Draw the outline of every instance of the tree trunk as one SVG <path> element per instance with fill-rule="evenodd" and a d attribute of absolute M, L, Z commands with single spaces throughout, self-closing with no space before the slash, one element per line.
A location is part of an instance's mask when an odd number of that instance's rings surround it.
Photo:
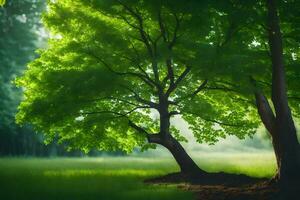
<path fill-rule="evenodd" d="M 300 180 L 300 159 L 299 144 L 294 123 L 288 103 L 283 57 L 282 39 L 277 8 L 275 0 L 267 0 L 267 4 L 268 16 L 267 20 L 268 24 L 268 31 L 269 45 L 271 54 L 272 66 L 272 101 L 274 106 L 275 112 L 273 123 L 271 124 L 269 131 L 272 137 L 274 149 L 275 150 L 278 166 L 278 172 L 277 177 L 282 189 L 283 199 L 292 199 L 296 193 L 297 184 Z"/>
<path fill-rule="evenodd" d="M 297 140 L 298 139 L 293 137 L 296 133 L 292 119 L 290 115 L 285 118 L 277 118 L 274 114 L 268 101 L 264 95 L 260 92 L 256 92 L 255 94 L 258 112 L 260 116 L 263 123 L 270 134 L 271 137 L 275 155 L 276 155 L 277 167 L 277 173 L 273 180 L 278 181 L 281 188 L 281 192 L 278 199 L 282 200 L 289 199 L 295 199 L 298 195 L 298 187 L 300 179 L 300 175 L 299 148 L 300 148 Z"/>
<path fill-rule="evenodd" d="M 197 165 L 191 158 L 187 153 L 182 146 L 175 138 L 170 135 L 166 137 L 162 138 L 159 134 L 151 134 L 153 135 L 149 135 L 148 139 L 149 143 L 154 143 L 159 144 L 167 148 L 175 159 L 180 168 L 181 172 L 187 175 L 197 175 L 206 174 L 206 172 L 198 167 Z"/>

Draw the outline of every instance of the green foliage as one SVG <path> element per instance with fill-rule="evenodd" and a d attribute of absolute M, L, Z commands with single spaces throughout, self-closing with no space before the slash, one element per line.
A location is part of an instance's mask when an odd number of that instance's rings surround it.
<path fill-rule="evenodd" d="M 174 126 L 171 127 L 171 132 L 173 136 L 177 141 L 182 142 L 188 142 L 188 139 L 182 135 L 181 134 L 179 130 Z"/>
<path fill-rule="evenodd" d="M 299 82 L 300 74 L 300 50 L 299 48 L 300 42 L 298 33 L 300 29 L 300 18 L 298 14 L 298 10 L 300 9 L 300 1 L 287 1 L 280 3 L 280 11 L 281 27 L 283 34 L 284 53 L 287 85 L 288 87 L 288 92 L 289 102 L 292 112 L 296 118 L 300 119 L 300 86 Z"/>
<path fill-rule="evenodd" d="M 212 31 L 212 37 L 208 38 L 217 53 L 215 58 L 211 63 L 210 73 L 218 77 L 219 83 L 216 82 L 213 87 L 225 95 L 229 95 L 233 98 L 241 99 L 250 106 L 256 106 L 255 103 L 254 91 L 261 91 L 271 101 L 272 70 L 268 40 L 268 28 L 266 24 L 266 17 L 267 13 L 265 3 L 265 1 L 249 1 L 249 5 L 243 1 L 235 1 L 231 3 L 231 8 L 227 9 L 221 4 L 218 9 L 223 10 L 223 19 L 216 22 Z M 300 91 L 299 76 L 300 78 L 299 63 L 299 41 L 295 30 L 299 30 L 299 22 L 298 11 L 300 4 L 295 1 L 285 1 L 279 3 L 279 8 L 283 41 L 284 58 L 288 90 L 289 102 L 294 116 L 299 118 L 300 106 L 299 101 Z"/>
<path fill-rule="evenodd" d="M 239 70 L 234 67 L 239 63 L 247 64 L 253 58 L 243 56 L 250 50 L 240 48 L 242 55 L 236 55 L 228 60 L 227 55 L 237 50 L 238 42 L 226 46 L 228 52 L 221 54 L 217 44 L 226 43 L 226 38 L 222 39 L 228 26 L 227 20 L 239 20 L 235 17 L 222 15 L 230 9 L 235 9 L 229 2 L 223 4 L 222 10 L 217 6 L 219 2 L 190 0 L 185 2 L 179 1 L 117 1 L 105 0 L 101 1 L 64 0 L 55 2 L 48 1 L 48 11 L 42 19 L 52 35 L 48 48 L 39 52 L 40 57 L 30 64 L 24 76 L 18 78 L 17 84 L 25 88 L 24 99 L 19 108 L 17 119 L 19 123 L 29 122 L 39 131 L 45 132 L 49 142 L 58 134 L 60 142 L 67 142 L 71 148 L 80 148 L 87 151 L 93 147 L 104 150 L 123 150 L 129 153 L 136 145 L 146 149 L 153 146 L 146 145 L 146 132 L 153 134 L 162 132 L 159 126 L 160 121 L 150 116 L 153 109 L 158 110 L 162 119 L 162 108 L 167 109 L 169 117 L 178 113 L 190 124 L 190 128 L 199 142 L 215 143 L 220 138 L 225 138 L 228 134 L 243 138 L 247 135 L 251 136 L 259 124 L 254 108 L 244 103 L 245 88 L 239 90 L 244 92 L 238 96 L 225 95 L 208 90 L 202 90 L 194 93 L 204 81 L 209 80 L 204 89 L 220 86 L 227 86 L 232 74 Z M 171 134 L 179 141 L 187 141 L 175 127 L 170 127 Z M 130 121 L 145 131 L 138 131 L 131 126 Z M 220 80 L 219 74 L 224 74 L 225 79 Z M 242 22 L 246 15 L 236 23 Z M 238 74 L 234 80 L 239 80 Z M 257 59 L 258 65 L 261 59 Z"/>
<path fill-rule="evenodd" d="M 241 99 L 235 98 L 229 95 L 221 95 L 215 92 L 208 91 L 202 93 L 196 97 L 192 100 L 185 102 L 184 109 L 187 114 L 183 116 L 185 120 L 189 123 L 192 130 L 198 142 L 203 142 L 213 144 L 218 141 L 218 138 L 224 138 L 228 135 L 234 135 L 243 140 L 247 136 L 252 136 L 256 131 L 259 121 L 256 112 L 255 108 L 250 106 Z"/>
<path fill-rule="evenodd" d="M 0 6 L 4 6 L 6 2 L 6 0 L 0 0 Z"/>
<path fill-rule="evenodd" d="M 144 144 L 141 148 L 141 152 L 148 151 L 146 150 L 152 149 L 156 149 L 157 145 L 152 143 L 148 143 Z"/>

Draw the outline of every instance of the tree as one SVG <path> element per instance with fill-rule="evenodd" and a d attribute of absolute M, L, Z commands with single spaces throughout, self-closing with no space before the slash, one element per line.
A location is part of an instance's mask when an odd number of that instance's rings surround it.
<path fill-rule="evenodd" d="M 40 57 L 30 64 L 24 76 L 18 79 L 18 85 L 26 88 L 24 92 L 25 98 L 19 108 L 17 118 L 19 123 L 30 122 L 38 130 L 44 132 L 50 141 L 58 134 L 61 141 L 67 142 L 71 148 L 80 148 L 87 151 L 95 147 L 101 150 L 115 150 L 120 149 L 130 152 L 136 147 L 148 148 L 158 144 L 168 149 L 178 163 L 182 172 L 188 174 L 204 174 L 185 151 L 180 142 L 186 140 L 178 130 L 170 124 L 170 118 L 176 115 L 181 115 L 189 124 L 195 136 L 199 142 L 215 143 L 219 137 L 223 138 L 230 133 L 242 138 L 255 132 L 256 123 L 253 117 L 255 110 L 244 106 L 223 95 L 212 94 L 213 98 L 201 93 L 206 85 L 211 73 L 199 78 L 190 73 L 199 65 L 207 67 L 207 60 L 211 53 L 209 44 L 205 42 L 205 38 L 208 34 L 211 17 L 206 17 L 217 13 L 204 1 L 125 1 L 99 1 L 65 0 L 57 2 L 48 2 L 49 11 L 44 17 L 44 23 L 49 29 L 53 35 L 48 48 L 40 52 Z M 221 101 L 228 101 L 233 107 L 238 106 L 235 112 L 230 112 L 230 107 L 216 103 Z M 230 123 L 234 117 L 236 124 Z M 153 117 L 154 112 L 158 114 L 157 118 Z M 210 71 L 203 67 L 203 72 Z M 240 128 L 245 132 L 237 132 Z"/>
<path fill-rule="evenodd" d="M 0 89 L 0 155 L 10 155 L 31 154 L 35 154 L 36 150 L 34 149 L 43 145 L 41 137 L 36 135 L 28 126 L 21 128 L 15 124 L 15 116 L 19 102 L 21 101 L 22 91 L 16 88 L 12 82 L 16 76 L 20 75 L 24 69 L 27 62 L 35 57 L 34 51 L 37 47 L 38 42 L 37 37 L 37 32 L 41 25 L 39 21 L 41 12 L 44 7 L 44 3 L 30 0 L 18 0 L 6 2 L 4 6 L 0 8 Z"/>
<path fill-rule="evenodd" d="M 279 166 L 278 177 L 283 186 L 289 190 L 289 186 L 286 184 L 298 184 L 300 179 L 300 146 L 297 137 L 296 129 L 289 105 L 288 104 L 288 95 L 285 77 L 284 58 L 281 32 L 279 23 L 278 10 L 275 0 L 267 0 L 267 4 L 268 16 L 267 20 L 268 24 L 268 42 L 270 49 L 272 65 L 272 100 L 275 110 L 274 114 L 268 116 L 270 122 L 269 126 L 276 153 L 277 161 Z"/>
<path fill-rule="evenodd" d="M 299 6 L 298 2 L 290 1 L 282 2 L 279 7 L 281 14 L 281 24 L 283 28 L 283 39 L 285 47 L 282 46 L 281 30 L 279 24 L 278 9 L 274 1 L 269 0 L 267 1 L 249 1 L 247 5 L 243 2 L 225 2 L 228 6 L 221 5 L 218 9 L 225 16 L 225 22 L 223 21 L 222 25 L 216 24 L 213 30 L 216 35 L 209 40 L 214 44 L 215 51 L 215 55 L 217 62 L 212 63 L 212 69 L 216 74 L 217 79 L 221 79 L 222 83 L 216 84 L 215 82 L 211 88 L 207 87 L 208 90 L 216 90 L 225 92 L 235 98 L 243 101 L 242 104 L 248 103 L 249 106 L 256 107 L 262 122 L 270 134 L 277 160 L 278 172 L 275 179 L 284 184 L 299 181 L 299 170 L 300 164 L 299 144 L 293 119 L 292 112 L 295 118 L 299 118 L 299 84 L 297 80 L 299 77 L 299 61 L 298 57 L 299 53 L 299 42 L 294 30 L 299 30 L 299 18 L 296 13 Z M 287 89 L 285 77 L 287 76 L 288 87 Z M 288 103 L 289 98 L 291 110 Z M 255 99 L 255 104 L 253 101 L 253 96 Z"/>

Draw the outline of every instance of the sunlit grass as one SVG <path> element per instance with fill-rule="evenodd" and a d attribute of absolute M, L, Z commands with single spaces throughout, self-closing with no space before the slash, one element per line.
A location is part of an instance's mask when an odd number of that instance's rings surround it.
<path fill-rule="evenodd" d="M 0 199 L 11 200 L 11 199 L 20 200 L 42 200 L 77 200 L 92 200 L 96 199 L 101 200 L 144 199 L 148 200 L 173 199 L 185 200 L 193 199 L 193 194 L 179 190 L 173 185 L 156 186 L 143 184 L 143 180 L 148 178 L 165 174 L 169 172 L 178 170 L 175 164 L 171 159 L 158 159 L 158 160 L 138 158 L 130 158 L 126 157 L 122 158 L 71 158 L 41 159 L 11 158 L 0 159 Z"/>
<path fill-rule="evenodd" d="M 64 158 L 42 159 L 33 158 L 29 159 L 23 158 L 6 158 L 0 159 L 0 199 L 11 200 L 41 200 L 39 199 L 48 200 L 116 200 L 131 199 L 154 200 L 167 199 L 185 200 L 194 199 L 191 193 L 178 190 L 175 185 L 149 185 L 142 183 L 145 179 L 166 174 L 172 172 L 178 171 L 178 167 L 172 158 L 153 158 L 119 157 L 109 158 Z M 233 173 L 242 173 L 253 176 L 262 177 L 268 177 L 272 176 L 275 170 L 275 164 L 272 154 L 235 154 L 231 155 L 223 154 L 210 154 L 208 155 L 199 155 L 196 159 L 200 166 L 206 170 L 212 172 L 223 171 Z"/>
<path fill-rule="evenodd" d="M 261 153 L 237 153 L 229 154 L 215 153 L 203 155 L 197 158 L 198 163 L 206 170 L 210 172 L 217 172 L 222 171 L 230 173 L 241 174 L 245 174 L 254 177 L 266 177 L 270 178 L 275 174 L 276 168 L 276 163 L 275 158 L 273 153 L 269 152 L 263 152 Z"/>

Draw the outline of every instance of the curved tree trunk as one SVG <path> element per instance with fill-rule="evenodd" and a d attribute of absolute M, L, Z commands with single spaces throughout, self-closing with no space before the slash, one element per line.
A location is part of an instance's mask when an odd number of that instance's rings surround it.
<path fill-rule="evenodd" d="M 148 136 L 148 140 L 150 144 L 151 143 L 159 144 L 167 148 L 175 159 L 180 168 L 181 172 L 187 175 L 199 175 L 206 174 L 206 172 L 198 167 L 197 165 L 187 153 L 183 147 L 173 136 L 169 135 L 166 137 L 161 138 L 161 135 L 157 134 L 153 134 Z"/>

